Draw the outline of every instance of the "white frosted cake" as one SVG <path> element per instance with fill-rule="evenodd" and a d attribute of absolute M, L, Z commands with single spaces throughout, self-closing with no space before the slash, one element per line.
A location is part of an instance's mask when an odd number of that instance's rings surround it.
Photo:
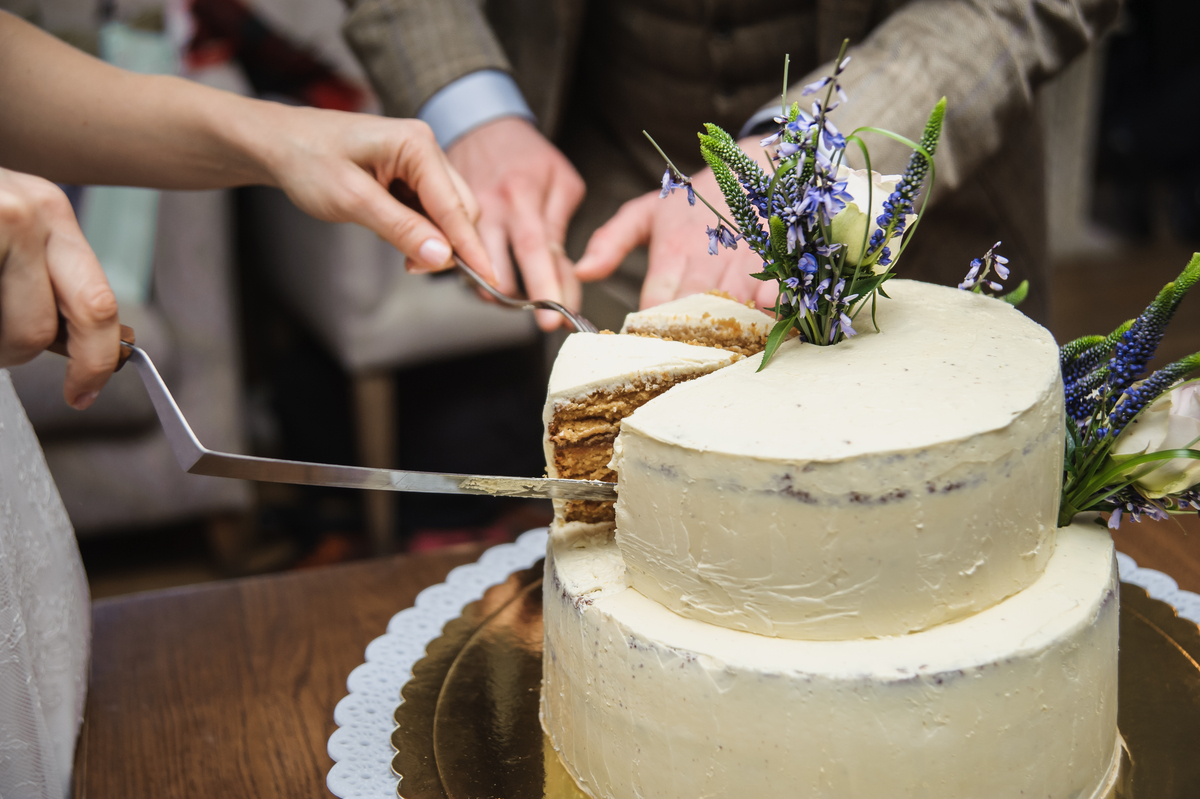
<path fill-rule="evenodd" d="M 878 309 L 879 334 L 866 322 L 856 338 L 829 348 L 786 343 L 761 373 L 757 356 L 666 389 L 623 414 L 611 464 L 619 480 L 615 520 L 558 517 L 546 564 L 543 726 L 570 775 L 594 798 L 694 799 L 701 796 L 822 797 L 829 799 L 978 799 L 1013 796 L 1084 799 L 1109 795 L 1118 759 L 1116 720 L 1117 587 L 1111 540 L 1101 528 L 1079 525 L 1055 531 L 1064 434 L 1057 346 L 1048 333 L 1003 302 L 952 289 L 893 279 Z M 612 357 L 591 378 L 611 384 L 639 371 Z M 564 347 L 554 371 L 565 370 L 573 351 Z"/>

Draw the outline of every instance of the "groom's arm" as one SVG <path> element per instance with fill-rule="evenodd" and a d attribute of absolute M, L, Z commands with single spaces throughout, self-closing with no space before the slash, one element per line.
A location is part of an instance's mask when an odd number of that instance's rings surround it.
<path fill-rule="evenodd" d="M 349 12 L 343 24 L 343 35 L 365 69 L 387 115 L 398 117 L 416 117 L 423 106 L 438 92 L 461 78 L 480 71 L 492 71 L 507 75 L 511 72 L 511 65 L 486 19 L 481 1 L 473 0 L 346 0 Z"/>
<path fill-rule="evenodd" d="M 1062 3 L 1043 0 L 991 0 L 985 3 L 956 0 L 916 0 L 905 5 L 877 27 L 863 42 L 849 49 L 853 60 L 840 81 L 849 99 L 834 112 L 832 119 L 844 135 L 865 124 L 917 137 L 935 103 L 944 95 L 949 101 L 937 157 L 937 194 L 954 189 L 1002 146 L 1003 138 L 1015 120 L 1030 119 L 1037 89 L 1090 46 L 1115 22 L 1122 0 L 1071 0 Z M 876 171 L 902 172 L 910 152 L 906 147 L 880 135 L 864 134 Z M 792 85 L 786 98 L 807 111 L 815 97 L 802 95 L 803 86 L 832 72 L 831 62 Z M 747 134 L 756 122 L 768 121 L 781 110 L 778 99 L 764 107 L 744 129 Z M 863 166 L 856 146 L 847 147 L 847 158 L 856 166 Z"/>
<path fill-rule="evenodd" d="M 430 125 L 437 139 L 480 202 L 481 214 L 478 225 L 502 290 L 512 293 L 518 289 L 510 251 L 515 256 L 528 296 L 553 300 L 578 309 L 581 291 L 563 251 L 567 226 L 584 194 L 583 182 L 569 162 L 535 127 L 536 121 L 511 75 L 511 65 L 489 25 L 480 0 L 346 0 L 353 5 L 343 27 L 343 35 L 364 66 L 388 116 L 418 117 Z M 551 312 L 538 312 L 539 323 L 547 330 L 560 325 L 561 317 Z"/>

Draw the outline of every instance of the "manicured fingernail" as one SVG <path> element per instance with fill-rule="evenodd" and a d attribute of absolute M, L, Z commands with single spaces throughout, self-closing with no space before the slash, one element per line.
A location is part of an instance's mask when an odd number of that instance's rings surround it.
<path fill-rule="evenodd" d="M 443 266 L 450 258 L 451 250 L 445 242 L 436 238 L 428 238 L 420 247 L 418 251 L 419 258 L 427 267 L 436 268 Z"/>
<path fill-rule="evenodd" d="M 93 391 L 82 394 L 77 397 L 72 405 L 73 408 L 81 411 L 86 409 L 94 402 L 98 395 L 99 391 Z"/>

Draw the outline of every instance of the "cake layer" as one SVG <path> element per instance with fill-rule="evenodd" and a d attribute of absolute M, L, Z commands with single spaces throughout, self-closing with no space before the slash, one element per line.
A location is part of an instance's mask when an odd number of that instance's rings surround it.
<path fill-rule="evenodd" d="M 1063 400 L 1056 343 L 1047 331 L 1001 301 L 963 291 L 894 279 L 878 308 L 879 334 L 865 317 L 858 319 L 859 336 L 830 348 L 788 342 L 761 373 L 757 356 L 676 388 L 642 406 L 623 422 L 612 462 L 619 477 L 617 536 L 634 588 L 683 615 L 731 628 L 788 638 L 837 640 L 908 633 L 979 612 L 1035 581 L 1053 550 L 1063 450 Z"/>
<path fill-rule="evenodd" d="M 654 337 L 734 351 L 748 356 L 762 351 L 774 322 L 773 318 L 720 292 L 709 292 L 685 297 L 627 315 L 620 333 Z"/>
<path fill-rule="evenodd" d="M 617 479 L 609 466 L 613 444 L 623 418 L 675 384 L 729 365 L 740 359 L 740 354 L 672 341 L 619 335 L 582 333 L 569 336 L 561 348 L 550 377 L 548 395 L 544 409 L 545 449 L 548 475 L 552 477 L 613 481 Z M 568 521 L 601 522 L 613 520 L 612 503 L 574 501 L 556 504 L 557 516 Z"/>
<path fill-rule="evenodd" d="M 546 561 L 542 724 L 573 777 L 595 798 L 611 799 L 695 799 L 699 797 L 866 799 L 987 799 L 1024 796 L 1045 799 L 1090 799 L 1099 793 L 1116 761 L 1118 586 L 1111 540 L 1106 531 L 1088 523 L 1060 529 L 1057 548 L 1040 577 L 1022 592 L 974 616 L 907 636 L 851 641 L 803 641 L 771 638 L 682 618 L 627 586 L 619 549 L 593 527 L 556 526 Z"/>

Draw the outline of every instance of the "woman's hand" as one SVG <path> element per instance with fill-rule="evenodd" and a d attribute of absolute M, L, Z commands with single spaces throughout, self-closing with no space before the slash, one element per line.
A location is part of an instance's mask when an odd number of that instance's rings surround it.
<path fill-rule="evenodd" d="M 119 329 L 117 303 L 100 264 L 82 234 L 68 199 L 53 183 L 31 175 L 0 169 L 0 367 L 22 364 L 32 359 L 53 342 L 58 331 L 58 315 L 60 310 L 67 323 L 69 359 L 63 393 L 67 403 L 79 410 L 89 407 L 116 367 L 119 349 Z"/>
<path fill-rule="evenodd" d="M 298 207 L 318 219 L 333 222 L 355 222 L 371 230 L 405 254 L 409 271 L 426 272 L 452 267 L 451 247 L 470 265 L 494 283 L 494 271 L 474 225 L 480 209 L 469 188 L 447 160 L 426 123 L 255 102 L 255 112 L 240 123 L 249 151 L 256 155 L 266 171 L 269 182 L 283 189 Z"/>

